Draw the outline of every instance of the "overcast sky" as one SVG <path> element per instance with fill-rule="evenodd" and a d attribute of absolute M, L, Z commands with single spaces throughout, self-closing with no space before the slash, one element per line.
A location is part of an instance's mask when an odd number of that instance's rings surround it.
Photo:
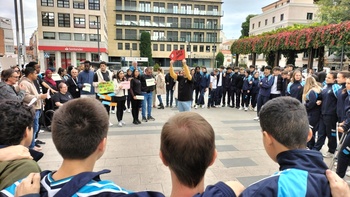
<path fill-rule="evenodd" d="M 237 38 L 241 35 L 240 31 L 242 22 L 244 22 L 247 15 L 252 14 L 261 14 L 261 7 L 262 7 L 278 0 L 223 0 L 223 5 L 224 17 L 222 18 L 223 30 L 227 39 Z M 26 42 L 28 45 L 29 39 L 37 26 L 36 0 L 23 0 L 24 20 L 25 21 L 24 25 L 26 37 Z M 1 2 L 0 11 L 0 16 L 12 19 L 13 27 L 15 33 L 15 24 L 14 1 L 8 0 Z M 14 38 L 16 36 L 14 33 Z"/>

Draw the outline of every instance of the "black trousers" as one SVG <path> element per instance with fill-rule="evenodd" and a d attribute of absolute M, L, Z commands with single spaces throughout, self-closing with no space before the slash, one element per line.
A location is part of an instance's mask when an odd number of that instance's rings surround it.
<path fill-rule="evenodd" d="M 231 91 L 230 87 L 224 87 L 223 89 L 222 98 L 222 102 L 224 106 L 226 104 L 225 99 L 226 101 L 226 93 L 227 95 L 227 105 L 229 106 L 231 102 L 232 91 Z"/>
<path fill-rule="evenodd" d="M 125 101 L 127 100 L 123 99 L 119 100 L 117 98 L 117 108 L 116 115 L 118 122 L 121 121 L 122 121 L 124 112 L 125 105 Z"/>
<path fill-rule="evenodd" d="M 131 97 L 131 98 L 130 102 L 131 100 L 132 112 L 132 116 L 134 121 L 137 120 L 138 120 L 139 114 L 139 109 L 141 106 L 141 100 L 133 100 L 135 99 Z"/>

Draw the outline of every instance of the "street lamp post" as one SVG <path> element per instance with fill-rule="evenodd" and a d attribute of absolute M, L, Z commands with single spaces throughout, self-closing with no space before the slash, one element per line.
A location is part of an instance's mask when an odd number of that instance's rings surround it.
<path fill-rule="evenodd" d="M 99 21 L 99 16 L 96 16 L 97 20 L 97 36 L 98 50 L 98 61 L 100 61 L 100 43 L 99 28 L 100 28 Z"/>

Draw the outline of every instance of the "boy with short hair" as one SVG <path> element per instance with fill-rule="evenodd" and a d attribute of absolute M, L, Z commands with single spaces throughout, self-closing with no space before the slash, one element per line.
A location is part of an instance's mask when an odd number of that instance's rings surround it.
<path fill-rule="evenodd" d="M 236 193 L 240 193 L 244 187 L 236 182 L 230 182 L 226 183 L 220 182 L 212 186 L 207 187 L 206 191 L 204 193 L 204 176 L 208 167 L 213 164 L 217 156 L 217 152 L 215 148 L 215 134 L 212 127 L 203 117 L 196 113 L 192 112 L 184 112 L 171 117 L 164 125 L 161 134 L 160 157 L 164 164 L 164 165 L 168 166 L 171 172 L 172 186 L 172 190 L 170 196 L 175 197 L 191 197 L 197 194 L 200 196 L 231 196 L 235 194 L 230 187 L 235 188 Z"/>
<path fill-rule="evenodd" d="M 118 186 L 110 181 L 100 180 L 99 175 L 104 174 L 109 172 L 109 170 L 104 170 L 97 172 L 92 172 L 96 161 L 102 156 L 106 148 L 107 134 L 109 123 L 108 115 L 102 104 L 98 100 L 91 98 L 80 98 L 68 102 L 57 110 L 55 112 L 52 123 L 52 138 L 58 152 L 63 157 L 63 161 L 60 167 L 57 171 L 41 173 L 41 179 L 40 196 L 93 196 L 91 195 L 121 196 L 132 193 Z M 0 196 L 14 196 L 18 182 L 0 192 Z M 147 191 L 135 194 L 135 196 L 149 196 Z M 162 194 L 156 193 L 156 195 L 163 196 Z"/>
<path fill-rule="evenodd" d="M 306 149 L 306 143 L 312 136 L 312 132 L 309 127 L 306 109 L 297 99 L 289 97 L 278 97 L 267 102 L 260 110 L 260 125 L 262 130 L 264 147 L 269 157 L 280 165 L 280 171 L 271 176 L 260 181 L 246 188 L 240 196 L 327 196 L 331 196 L 329 183 L 325 175 L 326 170 L 328 169 L 327 165 L 323 162 L 323 158 L 321 152 Z"/>
<path fill-rule="evenodd" d="M 14 145 L 22 145 L 28 147 L 31 143 L 33 136 L 33 128 L 34 110 L 30 107 L 24 105 L 17 101 L 7 100 L 0 102 L 0 149 L 3 148 Z M 41 172 L 40 168 L 35 160 L 29 159 L 20 159 L 22 160 L 0 161 L 0 190 L 1 190 L 9 186 L 18 180 L 24 178 L 32 172 Z"/>

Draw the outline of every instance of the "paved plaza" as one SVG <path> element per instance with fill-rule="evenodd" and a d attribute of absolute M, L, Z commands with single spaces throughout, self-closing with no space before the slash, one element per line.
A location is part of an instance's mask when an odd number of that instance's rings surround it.
<path fill-rule="evenodd" d="M 132 125 L 132 118 L 130 113 L 124 113 L 124 121 L 128 124 L 121 128 L 117 126 L 117 122 L 115 114 L 111 114 L 110 119 L 114 126 L 110 127 L 108 135 L 107 149 L 104 155 L 95 165 L 95 171 L 106 169 L 113 171 L 101 178 L 112 180 L 120 186 L 134 191 L 147 190 L 160 191 L 169 197 L 171 190 L 171 181 L 169 169 L 163 165 L 159 157 L 160 137 L 162 125 L 173 115 L 179 112 L 174 108 L 167 108 L 163 110 L 153 108 L 152 115 L 157 120 L 137 125 Z M 227 107 L 198 109 L 192 109 L 192 111 L 199 113 L 213 126 L 216 136 L 216 147 L 218 151 L 218 156 L 214 164 L 206 171 L 205 182 L 206 185 L 213 184 L 219 181 L 237 180 L 246 186 L 258 180 L 270 175 L 278 170 L 278 165 L 271 160 L 266 153 L 263 146 L 259 122 L 253 120 L 257 113 L 253 111 L 241 111 Z M 43 147 L 44 157 L 40 160 L 39 164 L 43 170 L 54 170 L 58 168 L 62 159 L 55 149 L 51 139 L 51 132 L 40 133 L 39 139 L 47 142 Z M 327 164 L 330 160 L 326 160 Z"/>

